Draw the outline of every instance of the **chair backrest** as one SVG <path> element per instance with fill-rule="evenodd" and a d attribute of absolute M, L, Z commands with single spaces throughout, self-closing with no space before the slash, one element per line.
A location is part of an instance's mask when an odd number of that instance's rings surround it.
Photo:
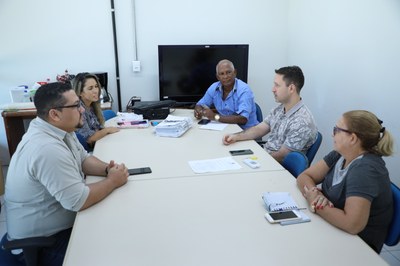
<path fill-rule="evenodd" d="M 306 156 L 303 153 L 295 151 L 292 151 L 286 155 L 282 163 L 282 166 L 287 170 L 296 178 L 308 167 L 308 160 Z"/>
<path fill-rule="evenodd" d="M 388 234 L 386 238 L 385 243 L 387 246 L 394 246 L 398 244 L 400 239 L 400 189 L 395 184 L 391 183 L 391 188 L 393 196 L 393 215 L 391 223 L 389 229 Z"/>
<path fill-rule="evenodd" d="M 75 133 L 79 141 L 83 147 L 86 151 L 90 152 L 91 150 L 87 142 L 86 141 L 86 140 L 80 133 L 76 132 Z"/>
<path fill-rule="evenodd" d="M 310 166 L 312 162 L 322 142 L 323 137 L 322 136 L 322 135 L 318 130 L 317 134 L 317 138 L 314 144 L 310 147 L 306 153 L 308 160 Z"/>
<path fill-rule="evenodd" d="M 113 110 L 109 109 L 105 110 L 103 110 L 103 115 L 106 122 L 107 120 L 112 118 L 116 116 L 116 114 Z"/>
<path fill-rule="evenodd" d="M 256 109 L 256 116 L 259 123 L 261 123 L 263 120 L 263 116 L 262 111 L 260 107 L 257 103 L 255 103 Z"/>

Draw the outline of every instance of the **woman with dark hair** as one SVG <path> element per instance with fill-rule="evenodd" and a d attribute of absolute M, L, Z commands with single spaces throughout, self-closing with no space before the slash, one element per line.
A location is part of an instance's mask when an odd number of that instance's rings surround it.
<path fill-rule="evenodd" d="M 393 214 L 393 202 L 389 174 L 382 156 L 390 156 L 393 152 L 393 139 L 390 133 L 382 126 L 382 122 L 372 113 L 361 109 L 344 113 L 333 129 L 334 150 L 327 155 L 323 159 L 306 170 L 297 178 L 297 184 L 310 205 L 312 210 L 331 224 L 351 234 L 357 234 L 372 248 L 378 253 L 381 251 Z M 315 186 L 322 183 L 321 189 Z"/>
<path fill-rule="evenodd" d="M 101 108 L 100 101 L 101 88 L 100 83 L 96 75 L 88 73 L 80 73 L 73 79 L 73 86 L 76 93 L 80 99 L 82 104 L 85 109 L 84 116 L 84 125 L 76 131 L 85 139 L 89 146 L 89 147 L 93 147 L 96 141 L 104 137 L 105 135 L 117 132 L 120 130 L 115 127 L 104 127 L 104 119 Z"/>

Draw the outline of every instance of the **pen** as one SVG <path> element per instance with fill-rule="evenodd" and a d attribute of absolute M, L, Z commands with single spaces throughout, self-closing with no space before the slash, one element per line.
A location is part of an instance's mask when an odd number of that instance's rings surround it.
<path fill-rule="evenodd" d="M 296 208 L 284 210 L 282 209 L 275 211 L 268 212 L 271 213 L 279 213 L 291 211 L 298 210 L 298 211 L 300 210 L 304 210 L 308 209 L 305 207 L 301 207 L 303 208 Z"/>

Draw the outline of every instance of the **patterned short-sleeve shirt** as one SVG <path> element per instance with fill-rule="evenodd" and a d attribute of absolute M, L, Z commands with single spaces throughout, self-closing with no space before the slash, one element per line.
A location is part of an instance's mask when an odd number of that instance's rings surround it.
<path fill-rule="evenodd" d="M 269 153 L 277 151 L 284 145 L 287 148 L 292 151 L 299 151 L 305 153 L 316 140 L 318 131 L 313 116 L 310 111 L 301 100 L 286 113 L 285 114 L 284 105 L 282 104 L 272 110 L 263 122 L 270 126 L 270 131 L 266 136 L 266 143 L 264 146 Z"/>
<path fill-rule="evenodd" d="M 100 123 L 95 113 L 94 112 L 92 107 L 86 107 L 82 102 L 82 106 L 84 106 L 85 107 L 85 111 L 83 115 L 84 116 L 83 127 L 80 128 L 76 131 L 83 136 L 86 140 L 93 135 L 99 130 L 104 128 Z"/>

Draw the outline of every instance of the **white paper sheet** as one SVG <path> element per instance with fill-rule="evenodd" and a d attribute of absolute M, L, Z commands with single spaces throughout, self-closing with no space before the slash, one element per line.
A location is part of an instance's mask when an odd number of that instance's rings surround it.
<path fill-rule="evenodd" d="M 236 170 L 242 168 L 232 157 L 224 157 L 222 158 L 203 160 L 190 161 L 188 162 L 190 166 L 195 173 L 203 173 L 214 172 L 230 170 Z"/>
<path fill-rule="evenodd" d="M 199 128 L 202 129 L 214 130 L 218 131 L 222 131 L 228 124 L 224 123 L 222 123 L 215 121 L 210 121 L 208 124 L 200 126 Z"/>

